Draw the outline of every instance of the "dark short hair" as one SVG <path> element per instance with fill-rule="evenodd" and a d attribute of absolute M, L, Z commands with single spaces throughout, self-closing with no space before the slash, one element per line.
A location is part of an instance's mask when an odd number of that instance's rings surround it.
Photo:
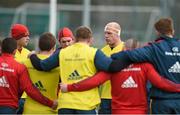
<path fill-rule="evenodd" d="M 3 53 L 8 53 L 12 54 L 13 53 L 16 48 L 17 50 L 17 44 L 16 40 L 10 37 L 8 37 L 3 40 L 1 45 L 3 46 L 1 46 L 2 50 L 1 48 L 2 52 Z"/>
<path fill-rule="evenodd" d="M 56 40 L 54 36 L 49 32 L 47 32 L 43 33 L 40 37 L 39 42 L 39 49 L 42 51 L 49 51 L 55 46 L 56 42 Z"/>
<path fill-rule="evenodd" d="M 78 39 L 88 39 L 92 37 L 92 33 L 91 29 L 85 26 L 81 26 L 77 28 L 75 33 L 75 37 L 78 42 Z"/>
<path fill-rule="evenodd" d="M 161 19 L 157 21 L 154 25 L 155 29 L 160 33 L 163 34 L 173 34 L 174 27 L 173 26 L 173 20 L 170 18 L 161 18 Z"/>

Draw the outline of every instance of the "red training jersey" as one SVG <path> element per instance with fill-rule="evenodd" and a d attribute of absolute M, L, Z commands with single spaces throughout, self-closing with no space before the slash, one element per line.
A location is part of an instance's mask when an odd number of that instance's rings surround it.
<path fill-rule="evenodd" d="M 80 82 L 72 84 L 73 85 L 68 85 L 68 91 L 82 91 L 90 89 L 95 87 L 103 83 L 110 78 L 112 89 L 111 93 L 112 97 L 112 113 L 115 114 L 132 114 L 130 113 L 137 114 L 146 114 L 147 112 L 147 97 L 146 84 L 148 79 L 154 86 L 170 92 L 180 92 L 180 84 L 176 84 L 162 77 L 157 73 L 152 65 L 148 63 L 140 63 L 138 64 L 132 64 L 128 67 L 119 72 L 110 74 L 105 72 L 100 72 L 98 73 L 94 76 Z"/>
<path fill-rule="evenodd" d="M 29 77 L 29 76 L 28 72 L 26 68 L 23 64 L 21 64 L 14 60 L 13 55 L 4 53 L 0 57 L 0 93 L 1 91 L 0 98 L 0 106 L 6 106 L 14 108 L 17 108 L 18 106 L 18 101 L 24 91 L 32 98 L 41 103 L 47 106 L 52 107 L 53 103 L 54 102 L 50 100 L 42 95 L 36 87 L 34 86 L 33 85 Z"/>

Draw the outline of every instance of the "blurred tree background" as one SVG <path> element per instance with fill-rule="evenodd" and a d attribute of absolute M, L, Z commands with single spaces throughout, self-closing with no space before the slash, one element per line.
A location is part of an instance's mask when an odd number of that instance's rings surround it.
<path fill-rule="evenodd" d="M 100 48 L 104 43 L 104 27 L 108 22 L 112 21 L 116 21 L 121 25 L 122 29 L 122 33 L 121 37 L 123 41 L 129 38 L 137 38 L 142 42 L 146 42 L 155 39 L 154 29 L 153 31 L 153 25 L 155 21 L 162 17 L 173 17 L 176 37 L 180 38 L 180 23 L 179 18 L 180 16 L 178 12 L 180 9 L 180 0 L 57 0 L 57 17 L 56 34 L 59 29 L 65 26 L 69 27 L 74 31 L 77 27 L 85 24 L 84 21 L 85 21 L 84 17 L 85 15 L 89 17 L 89 22 L 87 23 L 91 28 L 94 34 L 95 42 L 95 46 Z M 49 31 L 49 6 L 50 0 L 0 0 L 0 38 L 2 39 L 9 35 L 10 28 L 13 23 L 21 23 L 27 25 L 30 31 L 31 35 L 31 41 L 28 47 L 30 49 L 36 49 L 37 45 L 38 36 L 45 32 Z M 89 9 L 85 5 L 85 1 L 89 1 Z M 84 10 L 89 10 L 90 13 L 84 12 Z"/>

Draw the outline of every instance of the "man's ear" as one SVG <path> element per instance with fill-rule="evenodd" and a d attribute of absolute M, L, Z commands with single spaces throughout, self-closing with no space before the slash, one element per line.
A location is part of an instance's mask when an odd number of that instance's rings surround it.
<path fill-rule="evenodd" d="M 94 39 L 93 37 L 88 40 L 89 45 L 93 45 Z"/>
<path fill-rule="evenodd" d="M 155 31 L 156 35 L 159 36 L 162 34 L 156 30 Z"/>
<path fill-rule="evenodd" d="M 175 32 L 174 28 L 172 31 L 172 35 L 174 36 Z"/>
<path fill-rule="evenodd" d="M 56 49 L 56 45 L 51 49 L 52 51 L 53 53 Z"/>

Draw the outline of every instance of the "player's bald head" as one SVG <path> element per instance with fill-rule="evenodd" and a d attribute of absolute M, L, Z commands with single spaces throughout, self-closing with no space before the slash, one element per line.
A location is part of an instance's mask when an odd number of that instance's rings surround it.
<path fill-rule="evenodd" d="M 108 31 L 119 35 L 120 37 L 121 29 L 120 25 L 116 22 L 111 22 L 109 23 L 105 26 L 104 31 Z"/>
<path fill-rule="evenodd" d="M 117 29 L 121 30 L 119 29 L 121 29 L 119 24 L 116 22 L 110 22 L 105 26 L 111 27 Z"/>

